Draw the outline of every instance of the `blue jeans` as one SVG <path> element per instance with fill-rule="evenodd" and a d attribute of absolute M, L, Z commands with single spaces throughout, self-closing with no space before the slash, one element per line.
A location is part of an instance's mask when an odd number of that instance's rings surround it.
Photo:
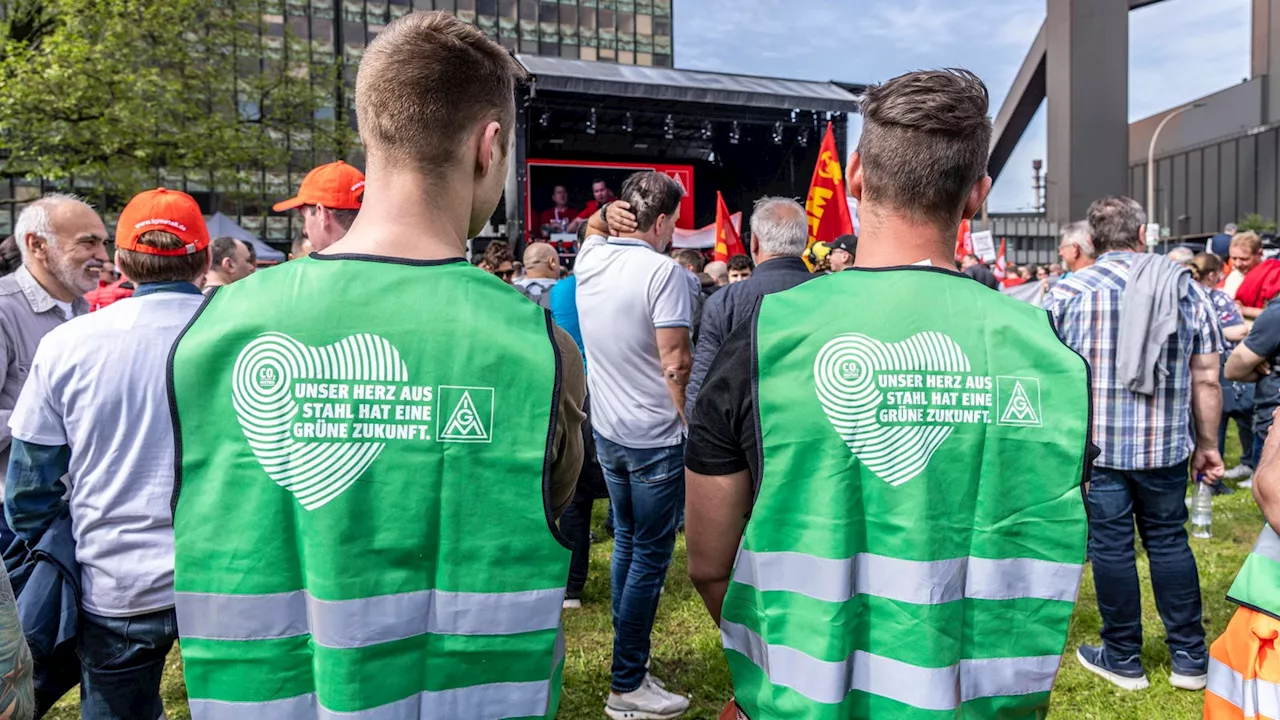
<path fill-rule="evenodd" d="M 636 690 L 644 679 L 650 651 L 650 636 L 660 596 L 675 545 L 678 510 L 684 503 L 684 461 L 683 444 L 658 449 L 631 449 L 610 441 L 596 433 L 597 455 L 607 481 L 615 524 L 615 544 L 613 552 L 611 580 L 614 639 L 611 689 L 620 693 Z"/>
<path fill-rule="evenodd" d="M 82 665 L 81 676 L 81 716 L 83 720 L 152 720 L 163 715 L 160 688 L 165 660 L 177 636 L 175 611 L 170 609 L 148 614 L 124 618 L 111 618 L 94 615 L 82 610 L 79 631 L 79 654 Z"/>
<path fill-rule="evenodd" d="M 1188 542 L 1186 496 L 1189 464 L 1185 461 L 1173 466 L 1154 470 L 1126 471 L 1094 467 L 1087 499 L 1089 526 L 1088 553 L 1093 567 L 1098 605 L 1102 620 L 1101 638 L 1110 656 L 1121 659 L 1140 654 L 1142 646 L 1141 601 L 1134 545 L 1135 521 L 1148 556 L 1156 605 L 1166 631 L 1169 654 L 1182 650 L 1196 659 L 1206 659 L 1205 633 L 1202 623 L 1202 608 L 1197 566 Z"/>

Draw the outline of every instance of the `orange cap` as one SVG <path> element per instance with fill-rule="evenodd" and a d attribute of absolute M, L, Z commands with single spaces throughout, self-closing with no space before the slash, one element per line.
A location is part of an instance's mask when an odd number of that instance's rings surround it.
<path fill-rule="evenodd" d="M 121 213 L 117 227 L 115 241 L 117 248 L 151 255 L 170 256 L 185 256 L 204 250 L 210 243 L 207 227 L 198 204 L 190 195 L 183 192 L 161 188 L 141 193 L 133 198 Z M 187 244 L 182 248 L 162 249 L 137 242 L 139 237 L 148 232 L 157 230 L 167 232 L 179 237 Z"/>
<path fill-rule="evenodd" d="M 319 205 L 332 209 L 345 209 L 358 210 L 361 206 L 361 197 L 365 184 L 365 177 L 363 173 L 342 161 L 338 161 L 316 167 L 306 175 L 302 182 L 297 196 L 274 205 L 273 210 L 280 212 L 306 205 Z"/>

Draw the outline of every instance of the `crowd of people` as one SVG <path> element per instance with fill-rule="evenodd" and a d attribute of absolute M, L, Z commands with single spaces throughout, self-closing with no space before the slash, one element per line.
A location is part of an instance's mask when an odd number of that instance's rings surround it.
<path fill-rule="evenodd" d="M 606 715 L 617 720 L 670 720 L 688 711 L 691 699 L 651 671 L 651 633 L 681 526 L 686 534 L 689 574 L 721 635 L 733 687 L 723 718 L 1028 717 L 1046 713 L 1085 561 L 1093 563 L 1101 641 L 1075 649 L 1082 666 L 1127 691 L 1147 688 L 1134 525 L 1146 550 L 1176 688 L 1206 692 L 1207 718 L 1252 718 L 1278 662 L 1255 640 L 1280 631 L 1280 539 L 1267 528 L 1230 594 L 1241 607 L 1224 637 L 1207 647 L 1197 569 L 1186 532 L 1188 483 L 1249 479 L 1266 519 L 1280 523 L 1280 436 L 1268 432 L 1280 391 L 1280 261 L 1264 260 L 1258 236 L 1244 232 L 1189 258 L 1145 253 L 1145 211 L 1129 197 L 1104 196 L 1062 234 L 1061 265 L 1017 269 L 1046 288 L 1038 307 L 994 291 L 992 272 L 973 256 L 954 263 L 956 227 L 985 204 L 991 127 L 986 86 L 967 70 L 917 71 L 869 88 L 861 103 L 865 126 L 845 176 L 860 213 L 860 230 L 813 251 L 806 208 L 788 197 L 761 197 L 749 217 L 749 255 L 708 263 L 698 251 L 670 251 L 684 189 L 665 174 L 638 171 L 613 191 L 597 182 L 597 207 L 574 213 L 560 187 L 537 229 L 576 232 L 571 270 L 554 244 L 491 242 L 468 264 L 467 246 L 493 213 L 505 185 L 520 68 L 503 48 L 449 14 L 416 12 L 392 22 L 364 52 L 355 91 L 367 173 L 337 161 L 315 169 L 277 210 L 298 213 L 305 229 L 286 263 L 256 273 L 252 245 L 210 235 L 194 198 L 160 187 L 132 198 L 110 237 L 97 211 L 71 195 L 48 195 L 24 206 L 13 232 L 19 265 L 0 280 L 0 428 L 6 471 L 0 529 L 0 717 L 37 718 L 78 685 L 82 718 L 163 718 L 160 685 L 167 654 L 180 641 L 190 713 L 197 720 L 339 717 L 488 719 L 557 716 L 566 647 L 560 617 L 600 598 L 586 597 L 593 502 L 607 498 L 613 537 L 608 598 L 614 634 Z M 1220 454 L 1227 420 L 1235 419 L 1247 456 L 1228 474 Z"/>

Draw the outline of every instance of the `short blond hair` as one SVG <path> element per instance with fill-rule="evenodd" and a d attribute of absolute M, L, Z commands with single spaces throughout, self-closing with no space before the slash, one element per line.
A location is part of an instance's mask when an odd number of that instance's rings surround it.
<path fill-rule="evenodd" d="M 1242 248 L 1246 249 L 1252 254 L 1259 254 L 1262 250 L 1261 238 L 1254 231 L 1248 231 L 1235 234 L 1230 243 L 1230 248 Z"/>
<path fill-rule="evenodd" d="M 356 110 L 359 130 L 367 155 L 388 166 L 413 168 L 431 176 L 454 164 L 464 138 L 481 122 L 497 121 L 502 125 L 501 148 L 505 154 L 514 124 L 514 91 L 516 83 L 526 77 L 525 71 L 505 49 L 484 35 L 479 29 L 443 12 L 414 12 L 390 23 L 367 48 L 361 60 L 356 83 Z"/>

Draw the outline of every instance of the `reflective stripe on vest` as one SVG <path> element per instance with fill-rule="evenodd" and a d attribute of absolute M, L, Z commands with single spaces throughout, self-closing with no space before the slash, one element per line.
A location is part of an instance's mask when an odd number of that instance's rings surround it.
<path fill-rule="evenodd" d="M 1280 562 L 1280 537 L 1267 524 L 1256 542 L 1252 552 L 1256 553 L 1273 561 Z"/>
<path fill-rule="evenodd" d="M 262 595 L 238 595 L 177 592 L 178 626 L 183 637 L 216 640 L 258 640 L 286 638 L 309 634 L 318 645 L 338 649 L 364 647 L 428 633 L 454 635 L 508 635 L 552 629 L 558 627 L 565 588 L 507 593 L 470 593 L 429 590 L 340 601 L 318 600 L 305 591 Z"/>
<path fill-rule="evenodd" d="M 545 715 L 549 704 L 553 683 L 549 680 L 536 682 L 510 682 L 485 684 L 440 691 L 428 691 L 384 705 L 356 712 L 336 712 L 320 706 L 315 693 L 264 702 L 231 702 L 193 698 L 189 700 L 192 716 L 207 720 L 274 720 L 297 718 L 314 718 L 318 720 L 401 720 L 405 718 L 448 718 L 452 720 L 490 720 L 494 718 L 531 717 Z M 562 631 L 557 637 L 553 664 L 559 667 L 565 656 L 564 636 Z"/>
<path fill-rule="evenodd" d="M 843 662 L 824 661 L 788 647 L 766 644 L 755 632 L 744 626 L 724 620 L 721 625 L 724 647 L 744 655 L 768 674 L 771 683 L 790 688 L 818 703 L 839 704 L 852 691 L 871 693 L 922 709 L 944 711 L 957 709 L 960 704 L 977 698 L 1031 694 L 1051 691 L 1061 656 L 1024 657 L 964 660 L 957 664 L 939 668 L 921 667 L 858 650 Z"/>
<path fill-rule="evenodd" d="M 1246 680 L 1243 675 L 1220 661 L 1210 658 L 1206 691 L 1240 709 L 1241 717 L 1250 718 L 1257 716 L 1274 720 L 1280 718 L 1280 685 L 1256 678 Z M 1218 720 L 1218 716 L 1213 716 L 1213 720 Z"/>
<path fill-rule="evenodd" d="M 755 552 L 741 548 L 735 561 L 733 581 L 764 591 L 788 591 L 829 602 L 845 602 L 857 595 L 870 595 L 913 604 L 941 604 L 965 598 L 989 600 L 1032 598 L 1071 602 L 1075 600 L 1083 566 L 1078 564 L 1058 563 L 1027 558 L 993 559 L 971 557 L 927 562 L 906 560 L 861 552 L 853 559 L 828 559 L 795 552 Z"/>
<path fill-rule="evenodd" d="M 1269 524 L 1263 527 L 1255 544 L 1229 589 L 1227 595 L 1228 599 L 1238 604 L 1260 611 L 1280 620 L 1280 538 Z"/>

